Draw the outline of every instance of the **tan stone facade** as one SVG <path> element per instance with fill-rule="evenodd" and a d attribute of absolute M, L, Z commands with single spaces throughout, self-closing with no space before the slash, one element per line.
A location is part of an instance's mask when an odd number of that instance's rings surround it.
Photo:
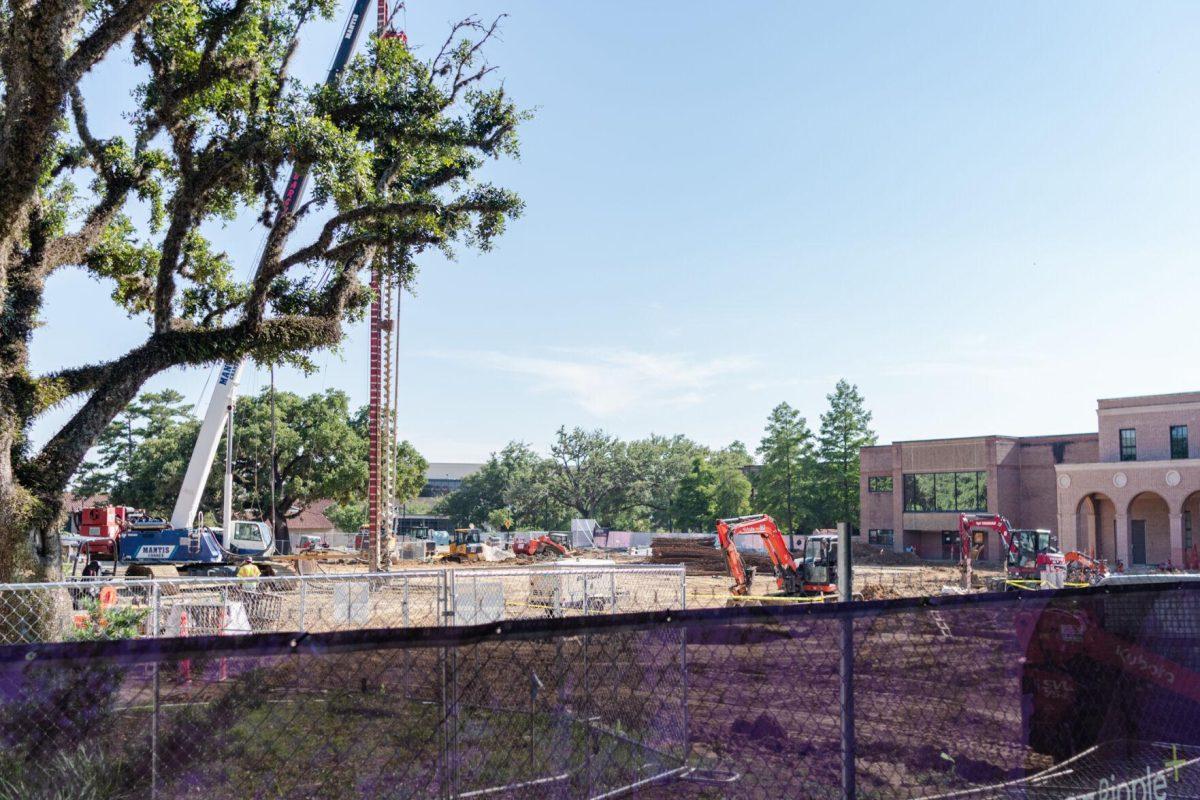
<path fill-rule="evenodd" d="M 1028 437 L 993 436 L 901 442 L 861 449 L 861 536 L 898 552 L 910 547 L 924 558 L 955 558 L 958 513 L 977 511 L 1004 515 L 1018 528 L 1046 528 L 1057 534 L 1063 550 L 1080 549 L 1128 565 L 1182 564 L 1184 551 L 1192 547 L 1192 522 L 1200 519 L 1200 441 L 1200 394 L 1194 393 L 1099 400 L 1097 433 Z M 988 540 L 984 554 L 986 559 L 1000 559 L 1000 542 Z"/>

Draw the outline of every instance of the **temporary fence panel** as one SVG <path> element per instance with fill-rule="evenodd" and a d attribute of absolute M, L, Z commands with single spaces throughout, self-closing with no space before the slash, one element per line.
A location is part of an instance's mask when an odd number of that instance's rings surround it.
<path fill-rule="evenodd" d="M 473 587 L 477 584 L 488 584 L 491 598 L 500 597 L 503 603 L 503 619 L 584 616 L 594 614 L 612 614 L 686 608 L 686 577 L 682 566 L 577 567 L 564 565 L 531 570 L 493 569 L 454 570 L 450 578 L 453 599 L 479 597 L 481 592 Z M 460 619 L 456 602 L 448 612 L 456 624 L 471 624 Z"/>
<path fill-rule="evenodd" d="M 37 584 L 0 584 L 0 645 L 109 637 L 111 624 L 119 628 L 119 636 L 192 636 L 301 631 L 313 633 L 355 629 L 465 625 L 516 618 L 644 611 L 684 607 L 682 566 L 622 566 L 404 570 L 390 573 L 287 576 L 247 578 L 99 579 Z"/>

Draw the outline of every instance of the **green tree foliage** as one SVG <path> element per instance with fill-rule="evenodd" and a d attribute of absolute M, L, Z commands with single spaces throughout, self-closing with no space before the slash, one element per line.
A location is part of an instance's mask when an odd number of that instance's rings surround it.
<path fill-rule="evenodd" d="M 618 513 L 637 501 L 640 489 L 638 473 L 627 444 L 601 430 L 588 431 L 577 427 L 569 431 L 565 427 L 559 429 L 550 450 L 551 468 L 548 474 L 548 495 L 577 517 L 597 520 L 603 525 L 610 525 Z"/>
<path fill-rule="evenodd" d="M 336 389 L 303 397 L 291 392 L 275 393 L 277 473 L 275 514 L 282 526 L 318 499 L 335 499 L 340 529 L 354 531 L 362 523 L 352 524 L 358 513 L 366 520 L 367 450 L 364 409 L 351 416 L 347 394 Z M 168 395 L 144 395 L 129 408 L 139 410 L 132 423 L 143 436 L 135 445 L 129 475 L 101 486 L 115 503 L 136 506 L 165 517 L 172 510 L 198 434 L 199 423 Z M 271 401 L 269 388 L 258 395 L 241 398 L 234 409 L 234 510 L 271 519 Z M 397 502 L 402 504 L 416 496 L 425 483 L 426 461 L 407 440 L 397 445 Z M 225 448 L 224 437 L 201 499 L 202 508 L 219 509 Z"/>
<path fill-rule="evenodd" d="M 490 527 L 495 530 L 506 531 L 511 530 L 515 524 L 515 520 L 511 510 L 506 507 L 494 509 L 489 513 L 487 522 Z"/>
<path fill-rule="evenodd" d="M 406 284 L 413 279 L 419 254 L 434 248 L 451 255 L 458 246 L 488 250 L 522 206 L 518 196 L 478 179 L 488 160 L 517 155 L 517 128 L 526 115 L 516 108 L 484 59 L 494 28 L 472 19 L 456 24 L 441 49 L 408 45 L 398 38 L 373 41 L 330 86 L 310 86 L 288 78 L 286 70 L 304 32 L 336 8 L 329 0 L 266 0 L 247 2 L 127 0 L 99 3 L 66 0 L 50 9 L 5 11 L 0 50 L 3 121 L 0 132 L 0 509 L 0 580 L 44 573 L 55 561 L 63 491 L 90 449 L 151 377 L 173 367 L 253 359 L 308 364 L 308 354 L 340 343 L 344 321 L 360 316 L 370 299 L 365 276 L 373 265 Z M 101 281 L 116 305 L 147 323 L 145 340 L 99 364 L 61 364 L 39 375 L 28 359 L 48 280 L 56 271 L 77 269 Z M 92 129 L 84 78 L 99 62 L 123 58 L 137 75 L 124 109 L 106 109 L 105 120 L 124 119 L 113 131 Z M 249 208 L 263 228 L 264 245 L 245 271 L 233 267 L 248 254 L 226 251 L 222 225 Z M 75 410 L 39 449 L 30 446 L 29 430 L 49 410 L 75 397 Z M 289 209 L 282 189 L 292 164 L 311 175 L 309 198 Z M 292 232 L 314 231 L 308 240 L 289 245 Z"/>
<path fill-rule="evenodd" d="M 339 389 L 303 397 L 291 392 L 275 392 L 277 482 L 275 486 L 275 517 L 281 527 L 319 498 L 351 503 L 364 497 L 367 481 L 367 442 L 351 419 L 348 396 Z M 269 386 L 258 395 L 240 399 L 235 410 L 233 475 L 235 486 L 235 508 L 247 509 L 265 519 L 271 519 L 271 398 Z"/>
<path fill-rule="evenodd" d="M 865 407 L 864 400 L 856 387 L 843 379 L 838 381 L 833 393 L 827 395 L 829 410 L 822 415 L 818 444 L 818 454 L 821 466 L 820 486 L 821 504 L 828 525 L 843 520 L 857 525 L 859 517 L 860 448 L 876 444 L 877 437 L 870 427 L 872 415 Z"/>
<path fill-rule="evenodd" d="M 442 499 L 435 508 L 435 512 L 449 515 L 457 526 L 488 524 L 490 515 L 497 509 L 508 509 L 516 529 L 554 529 L 565 524 L 566 514 L 549 496 L 546 478 L 547 464 L 523 442 L 511 442 L 498 453 L 493 453 L 479 471 L 466 477 L 458 490 Z"/>
<path fill-rule="evenodd" d="M 743 471 L 754 460 L 739 441 L 715 453 L 683 436 L 653 436 L 627 444 L 602 431 L 570 430 L 560 429 L 549 457 L 541 457 L 522 442 L 510 443 L 501 453 L 493 454 L 479 472 L 467 477 L 458 490 L 438 503 L 437 512 L 449 515 L 456 525 L 495 523 L 490 514 L 499 509 L 512 516 L 514 526 L 521 530 L 565 529 L 572 518 L 592 514 L 605 527 L 630 530 L 670 530 L 711 526 L 717 515 L 732 516 L 748 513 L 751 486 Z M 685 520 L 680 518 L 679 489 L 692 471 L 697 458 L 700 462 L 713 500 L 712 510 L 699 517 L 690 510 Z"/>
<path fill-rule="evenodd" d="M 712 529 L 718 514 L 716 498 L 717 474 L 712 466 L 704 456 L 695 456 L 692 460 L 691 466 L 677 486 L 672 507 L 672 514 L 675 522 L 681 530 L 694 531 L 706 531 Z"/>
<path fill-rule="evenodd" d="M 814 438 L 804 417 L 784 401 L 772 410 L 757 452 L 763 461 L 756 484 L 756 496 L 760 509 L 776 518 L 785 533 L 802 533 L 813 521 L 812 496 L 815 461 Z"/>
<path fill-rule="evenodd" d="M 752 487 L 751 482 L 746 475 L 745 468 L 753 464 L 753 459 L 742 442 L 736 440 L 728 447 L 713 454 L 710 459 L 715 476 L 714 495 L 715 517 L 720 518 L 729 518 L 752 513 L 751 503 Z"/>
<path fill-rule="evenodd" d="M 394 501 L 399 505 L 404 505 L 417 497 L 426 484 L 426 477 L 428 469 L 428 463 L 424 456 L 407 440 L 403 440 L 397 444 L 394 464 L 395 474 Z"/>
<path fill-rule="evenodd" d="M 84 462 L 76 474 L 73 490 L 80 495 L 90 495 L 110 492 L 114 486 L 130 480 L 139 467 L 133 460 L 135 452 L 144 441 L 159 438 L 171 428 L 191 418 L 191 411 L 183 396 L 174 390 L 168 389 L 161 392 L 144 393 L 122 411 L 101 433 L 95 449 L 98 459 Z"/>
<path fill-rule="evenodd" d="M 345 503 L 336 503 L 328 507 L 325 511 L 325 515 L 333 524 L 338 531 L 353 533 L 359 531 L 362 526 L 368 523 L 368 509 L 365 501 Z"/>
<path fill-rule="evenodd" d="M 158 435 L 139 443 L 131 460 L 132 469 L 126 479 L 115 483 L 109 488 L 110 500 L 116 504 L 132 506 L 145 509 L 148 513 L 165 518 L 172 512 L 200 427 L 199 421 L 190 419 L 169 426 Z M 201 509 L 219 509 L 223 466 L 219 460 L 210 474 L 201 495 Z"/>
<path fill-rule="evenodd" d="M 638 477 L 626 505 L 617 516 L 631 522 L 645 518 L 648 527 L 671 530 L 683 524 L 674 517 L 673 509 L 676 493 L 680 483 L 689 472 L 695 458 L 708 455 L 707 449 L 683 435 L 668 436 L 652 435 L 648 438 L 628 443 L 628 453 Z"/>

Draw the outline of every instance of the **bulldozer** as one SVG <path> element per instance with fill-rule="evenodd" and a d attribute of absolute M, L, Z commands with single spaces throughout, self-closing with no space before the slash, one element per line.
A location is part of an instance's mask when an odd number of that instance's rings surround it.
<path fill-rule="evenodd" d="M 473 562 L 482 560 L 483 542 L 481 532 L 472 526 L 464 529 L 455 529 L 450 536 L 447 552 L 439 553 L 436 560 L 457 563 Z"/>

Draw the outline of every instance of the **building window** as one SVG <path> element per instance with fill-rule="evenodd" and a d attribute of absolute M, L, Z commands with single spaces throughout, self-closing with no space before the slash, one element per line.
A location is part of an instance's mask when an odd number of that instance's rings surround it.
<path fill-rule="evenodd" d="M 926 473 L 907 474 L 903 476 L 904 508 L 905 512 L 978 512 L 987 510 L 987 473 L 983 471 L 966 471 L 960 472 Z"/>
<path fill-rule="evenodd" d="M 890 476 L 872 476 L 868 478 L 868 491 L 872 493 L 888 493 L 893 492 L 893 478 Z"/>
<path fill-rule="evenodd" d="M 428 479 L 426 483 L 419 493 L 420 497 L 438 497 L 447 495 L 459 489 L 462 483 L 461 479 L 436 478 Z"/>
<path fill-rule="evenodd" d="M 1184 425 L 1175 425 L 1170 427 L 1170 446 L 1172 459 L 1184 459 L 1188 458 L 1188 426 Z"/>
<path fill-rule="evenodd" d="M 872 545 L 893 546 L 894 540 L 894 529 L 869 529 L 868 536 L 868 542 Z"/>
<path fill-rule="evenodd" d="M 1135 461 L 1137 456 L 1136 447 L 1136 429 L 1119 429 L 1120 461 Z"/>

